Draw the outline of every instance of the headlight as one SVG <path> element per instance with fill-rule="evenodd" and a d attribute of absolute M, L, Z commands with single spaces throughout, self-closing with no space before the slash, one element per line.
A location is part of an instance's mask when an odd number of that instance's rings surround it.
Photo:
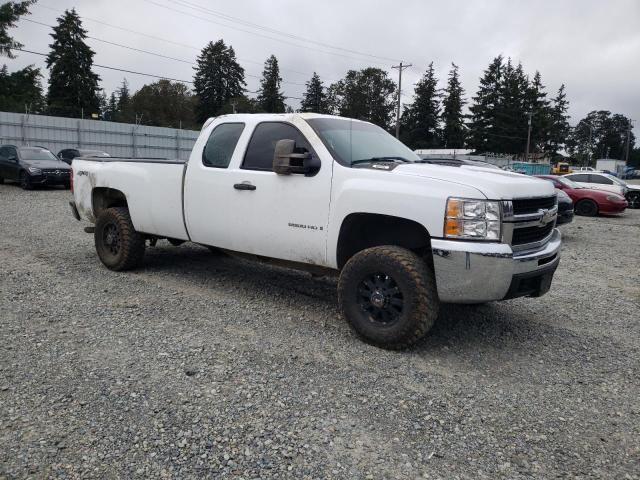
<path fill-rule="evenodd" d="M 449 198 L 447 202 L 446 209 L 444 233 L 444 237 L 485 240 L 499 240 L 501 236 L 501 219 L 500 202 L 494 201 Z"/>
<path fill-rule="evenodd" d="M 28 167 L 29 172 L 35 175 L 38 175 L 42 174 L 42 170 L 40 168 L 34 167 Z"/>
<path fill-rule="evenodd" d="M 607 195 L 606 199 L 610 201 L 616 202 L 620 202 L 625 200 L 625 198 L 621 196 L 617 195 Z"/>

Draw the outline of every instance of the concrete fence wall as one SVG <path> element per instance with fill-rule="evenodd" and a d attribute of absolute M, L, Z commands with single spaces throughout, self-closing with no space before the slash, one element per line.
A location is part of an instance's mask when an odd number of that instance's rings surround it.
<path fill-rule="evenodd" d="M 20 146 L 41 146 L 49 149 L 55 154 L 66 148 L 80 148 L 102 150 L 113 156 L 138 158 L 143 157 L 154 157 L 187 159 L 198 136 L 198 131 L 145 126 L 103 121 L 72 119 L 59 117 L 0 112 L 0 144 L 12 144 Z"/>

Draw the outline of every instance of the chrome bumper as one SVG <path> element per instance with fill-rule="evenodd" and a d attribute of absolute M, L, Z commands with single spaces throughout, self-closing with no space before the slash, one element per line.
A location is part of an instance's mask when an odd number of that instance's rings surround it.
<path fill-rule="evenodd" d="M 535 250 L 513 251 L 510 245 L 502 243 L 485 243 L 435 239 L 431 240 L 437 289 L 441 301 L 449 303 L 479 303 L 523 296 L 540 296 L 548 291 L 553 274 L 559 263 L 561 243 L 561 235 L 558 229 L 554 229 L 550 239 L 543 247 Z"/>

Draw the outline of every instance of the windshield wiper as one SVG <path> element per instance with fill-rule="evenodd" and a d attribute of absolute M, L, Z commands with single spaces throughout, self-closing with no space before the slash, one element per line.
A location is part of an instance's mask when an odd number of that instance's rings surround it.
<path fill-rule="evenodd" d="M 350 165 L 356 165 L 356 164 L 376 162 L 382 161 L 397 160 L 406 163 L 410 163 L 410 161 L 403 157 L 397 156 L 385 156 L 381 157 L 373 157 L 366 159 L 361 159 L 352 161 Z"/>

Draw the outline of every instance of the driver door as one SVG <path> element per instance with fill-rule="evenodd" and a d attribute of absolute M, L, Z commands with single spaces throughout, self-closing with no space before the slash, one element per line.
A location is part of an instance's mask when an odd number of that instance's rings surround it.
<path fill-rule="evenodd" d="M 319 171 L 312 176 L 301 174 L 279 175 L 272 170 L 273 156 L 276 142 L 283 139 L 295 140 L 297 149 L 305 150 L 318 157 L 307 138 L 315 134 L 306 122 L 296 125 L 286 122 L 270 122 L 246 125 L 227 168 L 207 168 L 206 161 L 190 162 L 185 191 L 185 202 L 189 231 L 193 241 L 250 254 L 298 262 L 326 265 L 326 245 L 331 183 L 332 160 L 323 157 Z M 224 125 L 215 126 L 209 138 L 215 137 L 216 130 Z"/>

